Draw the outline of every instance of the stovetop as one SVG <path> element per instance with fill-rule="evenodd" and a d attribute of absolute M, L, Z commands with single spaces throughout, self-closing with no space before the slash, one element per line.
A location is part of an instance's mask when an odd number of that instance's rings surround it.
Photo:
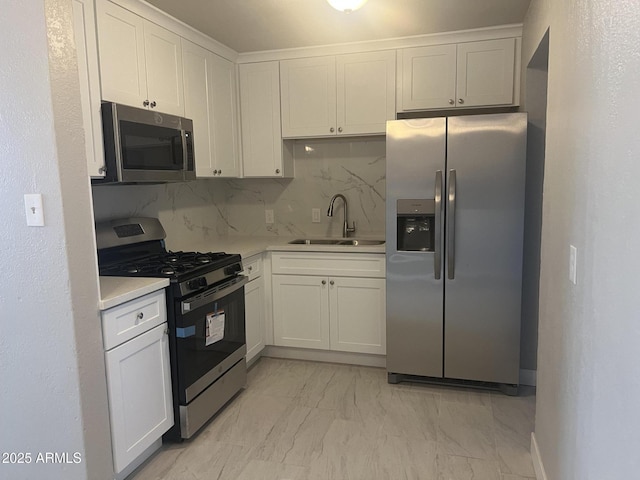
<path fill-rule="evenodd" d="M 173 278 L 179 279 L 180 277 L 200 272 L 207 272 L 221 268 L 228 264 L 233 255 L 222 252 L 209 253 L 193 252 L 169 252 L 158 253 L 132 259 L 119 261 L 105 265 L 100 265 L 100 275 L 109 276 L 145 276 Z"/>

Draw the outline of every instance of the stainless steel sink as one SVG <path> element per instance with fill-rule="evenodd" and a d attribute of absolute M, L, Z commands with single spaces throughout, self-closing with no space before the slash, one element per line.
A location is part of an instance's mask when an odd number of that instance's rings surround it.
<path fill-rule="evenodd" d="M 302 245 L 328 245 L 351 246 L 366 246 L 381 245 L 386 242 L 383 240 L 371 240 L 349 239 L 296 239 L 289 242 L 289 244 Z"/>
<path fill-rule="evenodd" d="M 296 239 L 287 243 L 291 244 L 296 244 L 317 245 L 338 245 L 341 240 L 337 239 Z"/>
<path fill-rule="evenodd" d="M 367 240 L 351 239 L 346 240 L 341 240 L 337 245 L 364 246 L 368 246 L 381 245 L 386 242 L 383 240 Z"/>

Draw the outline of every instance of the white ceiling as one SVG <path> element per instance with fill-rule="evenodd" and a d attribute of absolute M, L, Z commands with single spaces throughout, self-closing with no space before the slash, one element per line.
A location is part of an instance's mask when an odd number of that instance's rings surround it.
<path fill-rule="evenodd" d="M 312 46 L 400 37 L 518 23 L 523 22 L 530 0 L 370 0 L 359 10 L 348 15 L 335 10 L 324 0 L 146 0 L 151 4 L 190 25 L 240 53 L 258 51 Z"/>

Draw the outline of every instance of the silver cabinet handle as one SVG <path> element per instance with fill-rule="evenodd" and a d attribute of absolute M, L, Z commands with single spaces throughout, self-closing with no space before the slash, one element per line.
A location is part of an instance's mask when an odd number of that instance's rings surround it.
<path fill-rule="evenodd" d="M 460 98 L 458 100 L 459 105 L 460 104 L 464 104 L 464 99 Z"/>
<path fill-rule="evenodd" d="M 143 101 L 143 106 L 148 107 L 150 102 L 148 100 L 144 100 L 146 101 Z"/>
<path fill-rule="evenodd" d="M 335 131 L 334 127 L 331 127 L 330 129 L 330 133 L 334 133 Z"/>
<path fill-rule="evenodd" d="M 213 174 L 216 175 L 218 174 L 218 170 L 217 169 L 213 171 Z"/>
<path fill-rule="evenodd" d="M 280 169 L 276 169 L 275 172 L 277 174 L 281 173 L 280 172 Z"/>
<path fill-rule="evenodd" d="M 253 271 L 252 270 L 252 266 L 249 266 L 248 269 L 249 272 Z"/>
<path fill-rule="evenodd" d="M 434 275 L 435 279 L 441 279 L 442 261 L 441 236 L 442 208 L 442 171 L 437 169 L 435 177 L 435 220 L 434 243 L 434 251 L 435 255 L 434 262 Z"/>
<path fill-rule="evenodd" d="M 447 102 L 451 105 L 454 105 L 455 104 L 455 100 L 453 99 L 449 99 L 449 102 Z"/>
<path fill-rule="evenodd" d="M 456 170 L 452 168 L 449 172 L 448 203 L 447 220 L 448 233 L 447 234 L 448 238 L 447 243 L 447 254 L 448 276 L 450 280 L 455 278 L 455 226 L 456 204 Z"/>
<path fill-rule="evenodd" d="M 334 285 L 336 283 L 332 280 L 328 283 L 330 283 L 330 285 Z"/>
<path fill-rule="evenodd" d="M 143 319 L 144 315 L 143 312 L 139 312 L 136 317 L 139 320 Z"/>
<path fill-rule="evenodd" d="M 339 127 L 338 130 L 338 132 L 342 132 L 343 131 L 342 127 Z"/>
<path fill-rule="evenodd" d="M 98 169 L 98 173 L 102 174 L 105 173 L 106 173 L 106 166 L 104 165 L 102 166 Z"/>
<path fill-rule="evenodd" d="M 150 107 L 153 108 L 155 108 L 157 104 L 155 103 L 157 102 L 153 101 L 150 103 Z"/>
<path fill-rule="evenodd" d="M 218 175 L 221 175 L 222 174 L 222 170 L 219 170 L 218 173 Z"/>
<path fill-rule="evenodd" d="M 326 283 L 326 280 L 322 280 L 321 284 L 322 282 L 322 285 L 326 285 L 327 281 Z"/>

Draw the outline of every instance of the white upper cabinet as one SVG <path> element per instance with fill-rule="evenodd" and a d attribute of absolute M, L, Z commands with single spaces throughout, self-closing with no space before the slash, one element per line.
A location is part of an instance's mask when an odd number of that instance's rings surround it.
<path fill-rule="evenodd" d="M 275 61 L 270 62 L 248 63 L 239 65 L 242 142 L 242 161 L 244 177 L 276 177 L 291 176 L 292 160 L 284 161 L 283 156 L 284 152 L 281 132 L 280 111 L 280 97 L 279 64 Z"/>
<path fill-rule="evenodd" d="M 197 45 L 182 39 L 185 106 L 185 116 L 194 121 L 194 132 L 196 167 L 196 176 L 201 177 L 237 177 L 239 156 L 238 152 L 237 113 L 235 71 L 234 64 Z"/>
<path fill-rule="evenodd" d="M 184 98 L 182 72 L 182 54 L 179 36 L 142 18 L 135 14 L 115 4 L 106 1 L 98 3 L 98 35 L 100 66 L 103 99 L 140 108 L 149 108 L 176 115 L 184 115 Z"/>
<path fill-rule="evenodd" d="M 73 0 L 72 4 L 75 42 L 77 52 L 80 93 L 85 139 L 85 152 L 89 175 L 94 178 L 105 177 L 101 112 L 100 80 L 98 60 L 94 4 L 92 0 Z"/>
<path fill-rule="evenodd" d="M 398 51 L 399 94 L 398 105 L 398 111 L 423 109 L 450 108 L 454 105 L 456 94 L 456 45 L 443 45 L 439 46 L 409 48 Z"/>
<path fill-rule="evenodd" d="M 291 60 L 287 60 L 280 63 L 281 75 L 282 133 L 284 138 L 293 137 L 304 137 L 334 135 L 336 130 L 336 70 L 335 57 L 316 57 Z"/>
<path fill-rule="evenodd" d="M 396 59 L 395 50 L 378 52 L 341 55 L 336 57 L 337 91 L 337 135 L 382 134 L 386 133 L 386 121 L 395 119 L 395 102 L 396 80 L 395 67 Z"/>
<path fill-rule="evenodd" d="M 402 111 L 504 105 L 514 105 L 515 54 L 516 38 L 504 39 L 402 49 L 398 51 L 398 111 Z"/>
<path fill-rule="evenodd" d="M 506 105 L 513 104 L 515 53 L 515 38 L 488 41 L 463 43 L 457 45 L 457 105 L 464 106 Z"/>
<path fill-rule="evenodd" d="M 386 121 L 395 118 L 395 51 L 385 51 L 324 57 L 305 58 L 281 61 L 282 123 L 282 133 L 284 138 L 299 138 L 319 136 L 373 134 L 384 134 Z"/>

